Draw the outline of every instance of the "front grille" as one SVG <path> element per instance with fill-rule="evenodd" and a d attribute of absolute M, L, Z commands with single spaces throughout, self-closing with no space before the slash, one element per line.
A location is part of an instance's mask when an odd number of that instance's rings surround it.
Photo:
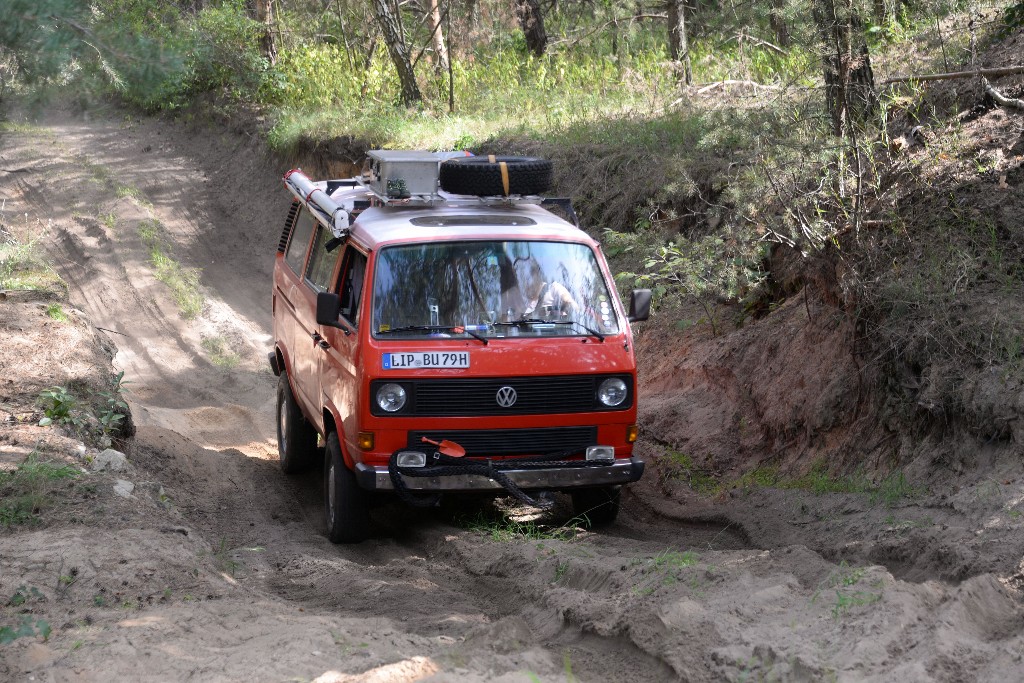
<path fill-rule="evenodd" d="M 408 435 L 408 447 L 422 449 L 424 444 L 421 440 L 424 436 L 433 441 L 450 440 L 465 448 L 468 456 L 477 457 L 524 455 L 536 455 L 564 451 L 577 452 L 597 443 L 597 428 L 592 426 L 570 427 L 529 429 L 460 430 L 410 431 Z"/>
<path fill-rule="evenodd" d="M 376 380 L 371 386 L 371 395 L 375 396 L 378 385 L 387 382 L 396 382 L 404 387 L 409 398 L 406 408 L 394 415 L 436 417 L 497 416 L 543 414 L 563 414 L 628 409 L 633 403 L 633 378 L 628 375 L 571 375 L 565 376 L 504 378 L 458 378 L 403 380 Z M 597 399 L 597 389 L 601 382 L 611 376 L 619 377 L 626 382 L 629 393 L 625 401 L 613 409 L 603 406 Z M 498 393 L 505 386 L 515 390 L 515 403 L 510 406 L 498 405 Z M 389 415 L 376 409 L 376 403 L 371 403 L 374 414 Z"/>

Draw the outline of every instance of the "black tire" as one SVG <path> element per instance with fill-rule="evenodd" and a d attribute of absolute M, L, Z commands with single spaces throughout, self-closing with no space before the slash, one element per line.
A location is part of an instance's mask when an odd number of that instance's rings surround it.
<path fill-rule="evenodd" d="M 324 473 L 324 506 L 328 537 L 331 542 L 349 544 L 364 541 L 369 535 L 369 500 L 366 492 L 359 487 L 354 474 L 345 464 L 336 432 L 332 432 L 327 436 Z"/>
<path fill-rule="evenodd" d="M 552 161 L 530 157 L 495 157 L 495 161 L 491 162 L 488 156 L 452 158 L 441 163 L 439 180 L 442 190 L 456 194 L 486 196 L 503 196 L 507 194 L 530 195 L 536 195 L 547 191 L 551 187 L 553 166 Z M 507 166 L 509 188 L 506 194 L 502 179 L 501 162 Z"/>
<path fill-rule="evenodd" d="M 317 436 L 316 431 L 303 415 L 291 391 L 286 372 L 282 372 L 279 378 L 277 397 L 277 432 L 280 467 L 285 474 L 297 474 L 310 469 L 318 461 Z"/>
<path fill-rule="evenodd" d="M 571 493 L 574 515 L 587 527 L 600 527 L 612 524 L 617 517 L 620 507 L 621 487 L 606 487 L 605 488 L 583 489 Z"/>

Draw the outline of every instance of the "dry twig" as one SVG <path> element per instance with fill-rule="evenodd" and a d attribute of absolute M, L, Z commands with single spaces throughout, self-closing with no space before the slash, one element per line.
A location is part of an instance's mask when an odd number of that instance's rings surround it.
<path fill-rule="evenodd" d="M 981 81 L 986 93 L 1000 106 L 1012 108 L 1020 110 L 1024 110 L 1024 100 L 1013 98 L 1008 98 L 993 86 L 989 82 L 983 75 Z"/>

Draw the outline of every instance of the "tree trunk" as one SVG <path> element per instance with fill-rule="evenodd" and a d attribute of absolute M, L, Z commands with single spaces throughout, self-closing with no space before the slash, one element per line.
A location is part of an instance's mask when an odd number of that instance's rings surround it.
<path fill-rule="evenodd" d="M 435 59 L 434 65 L 436 73 L 441 74 L 448 70 L 448 56 L 444 38 L 444 34 L 441 27 L 441 14 L 439 6 L 439 0 L 429 0 L 428 22 L 428 27 L 432 32 L 432 41 Z"/>
<path fill-rule="evenodd" d="M 516 0 L 516 13 L 524 35 L 528 49 L 537 57 L 544 56 L 547 42 L 547 37 L 544 26 L 542 11 L 538 0 Z"/>
<path fill-rule="evenodd" d="M 791 41 L 789 24 L 785 17 L 785 0 L 772 0 L 772 6 L 769 15 L 769 23 L 772 30 L 775 35 L 777 46 L 781 48 L 788 48 Z"/>
<path fill-rule="evenodd" d="M 273 11 L 272 4 L 273 0 L 255 0 L 255 19 L 263 26 L 263 32 L 260 38 L 260 51 L 262 56 L 268 60 L 271 65 L 277 64 L 277 51 L 274 38 Z"/>
<path fill-rule="evenodd" d="M 468 25 L 470 30 L 474 30 L 478 28 L 481 22 L 481 12 L 479 0 L 467 0 L 465 9 Z"/>
<path fill-rule="evenodd" d="M 687 39 L 685 12 L 685 0 L 667 0 L 667 5 L 669 40 L 670 54 L 673 61 L 680 63 L 683 82 L 687 85 L 692 84 L 692 71 Z"/>
<path fill-rule="evenodd" d="M 401 27 L 396 14 L 389 5 L 387 0 L 373 0 L 373 9 L 401 84 L 401 98 L 404 106 L 411 106 L 423 100 L 411 65 L 408 49 L 403 39 Z"/>
<path fill-rule="evenodd" d="M 840 138 L 850 134 L 852 123 L 866 120 L 873 114 L 877 106 L 872 68 L 860 18 L 852 4 L 852 0 L 815 0 L 813 13 L 824 48 L 822 52 L 826 105 L 832 124 L 833 134 Z"/>
<path fill-rule="evenodd" d="M 887 10 L 885 0 L 873 0 L 873 12 L 876 24 L 884 24 L 887 18 Z"/>

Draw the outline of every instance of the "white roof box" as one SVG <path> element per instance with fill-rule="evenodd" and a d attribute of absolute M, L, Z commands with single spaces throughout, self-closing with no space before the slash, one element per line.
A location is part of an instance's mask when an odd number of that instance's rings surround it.
<path fill-rule="evenodd" d="M 364 179 L 365 184 L 380 196 L 393 199 L 401 199 L 416 195 L 436 196 L 439 188 L 439 163 L 449 156 L 426 151 L 400 150 L 372 150 L 367 153 L 370 161 L 369 168 L 370 177 Z"/>

